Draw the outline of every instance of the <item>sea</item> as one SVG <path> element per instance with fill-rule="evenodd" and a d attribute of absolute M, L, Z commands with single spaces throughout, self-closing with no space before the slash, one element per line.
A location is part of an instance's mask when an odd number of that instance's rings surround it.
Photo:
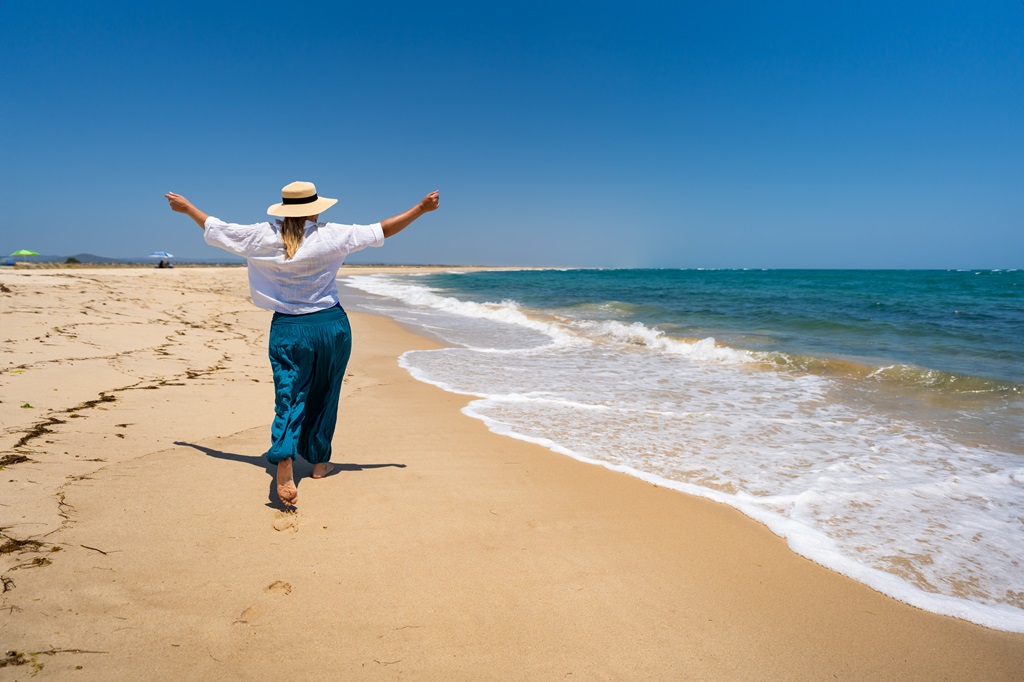
<path fill-rule="evenodd" d="M 464 411 L 497 433 L 543 445 L 550 451 L 733 506 L 778 534 L 800 555 L 911 605 L 1004 631 L 1024 632 L 1024 270 L 813 270 L 525 269 L 424 274 L 358 274 L 340 277 L 345 307 L 385 315 L 443 342 L 444 349 L 407 351 L 399 361 L 416 379 L 474 398 Z"/>

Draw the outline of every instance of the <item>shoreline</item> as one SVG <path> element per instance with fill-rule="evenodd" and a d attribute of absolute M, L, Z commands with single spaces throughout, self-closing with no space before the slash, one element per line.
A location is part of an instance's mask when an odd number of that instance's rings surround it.
<path fill-rule="evenodd" d="M 413 379 L 396 361 L 405 350 L 438 346 L 385 318 L 351 312 L 356 341 L 335 442 L 339 472 L 314 483 L 300 462 L 298 516 L 271 507 L 273 476 L 262 458 L 274 401 L 264 352 L 269 314 L 250 305 L 242 268 L 50 270 L 12 279 L 0 270 L 5 365 L 0 366 L 4 452 L 24 452 L 32 461 L 6 466 L 0 520 L 5 537 L 40 542 L 35 551 L 0 554 L 0 573 L 17 583 L 3 594 L 0 627 L 7 649 L 36 655 L 39 678 L 69 672 L 91 680 L 159 672 L 163 679 L 183 676 L 292 674 L 307 677 L 328 669 L 350 678 L 504 679 L 541 677 L 801 679 L 887 677 L 1013 679 L 1024 666 L 1024 637 L 916 610 L 798 556 L 768 529 L 729 507 L 586 464 L 536 445 L 498 435 L 459 411 L 471 400 Z M 304 632 L 322 632 L 329 645 L 311 657 L 289 656 L 311 644 Z M 0 669 L 0 679 L 22 679 L 33 669 L 14 665 Z M 19 448 L 13 444 L 33 430 L 40 432 Z"/>
<path fill-rule="evenodd" d="M 934 512 L 939 527 L 951 529 L 942 547 L 928 541 L 930 532 L 941 533 L 932 525 L 921 535 L 911 534 L 897 522 L 886 526 L 884 521 L 913 501 L 904 497 L 885 507 L 885 492 L 869 488 L 855 499 L 873 499 L 882 510 L 843 526 L 826 513 L 810 517 L 783 505 L 796 498 L 799 488 L 780 491 L 780 477 L 750 480 L 760 474 L 743 468 L 743 449 L 763 444 L 752 431 L 745 432 L 750 441 L 735 440 L 719 457 L 721 465 L 702 456 L 700 444 L 691 450 L 686 444 L 690 436 L 701 444 L 714 437 L 714 429 L 700 431 L 680 429 L 657 436 L 656 420 L 639 421 L 635 427 L 622 428 L 632 415 L 647 410 L 656 415 L 662 407 L 644 401 L 643 386 L 628 395 L 607 384 L 597 393 L 587 373 L 604 366 L 589 364 L 589 356 L 576 353 L 573 347 L 524 354 L 528 360 L 516 361 L 517 355 L 496 354 L 501 360 L 493 364 L 488 355 L 474 350 L 490 345 L 494 330 L 477 338 L 459 320 L 468 319 L 478 326 L 484 320 L 503 320 L 506 313 L 524 325 L 542 327 L 553 340 L 580 330 L 540 304 L 545 298 L 527 286 L 517 287 L 511 279 L 488 279 L 466 284 L 459 294 L 463 277 L 429 278 L 418 285 L 418 278 L 386 278 L 385 284 L 373 284 L 373 277 L 344 277 L 345 295 L 369 312 L 382 311 L 400 320 L 418 320 L 421 330 L 412 321 L 404 327 L 444 343 L 444 335 L 457 340 L 455 352 L 402 355 L 400 363 L 418 379 L 447 390 L 472 396 L 473 400 L 462 412 L 484 422 L 493 432 L 543 446 L 559 454 L 672 489 L 720 502 L 738 509 L 784 538 L 793 552 L 903 602 L 933 613 L 952 616 L 998 630 L 1024 633 L 1024 613 L 1020 609 L 1019 592 L 1014 591 L 1019 571 L 998 562 L 1007 554 L 1013 557 L 1012 518 L 1002 527 L 996 510 L 1015 508 L 1012 489 L 1001 495 L 989 486 L 994 512 L 986 518 L 961 513 L 954 500 L 984 492 L 968 486 L 969 476 L 960 476 L 972 463 L 960 468 L 948 463 L 947 478 L 954 481 L 966 479 L 949 497 L 938 497 L 913 505 L 909 521 L 914 522 L 914 513 Z M 931 426 L 957 416 L 949 395 L 927 383 L 890 384 L 869 415 L 891 419 L 916 437 L 914 417 Z M 702 340 L 662 335 L 648 318 L 627 327 L 631 319 L 618 317 L 611 332 L 597 324 L 601 335 L 579 332 L 582 341 L 600 345 L 615 331 L 621 331 L 616 348 L 635 348 L 621 343 L 625 336 L 642 351 L 653 349 L 655 354 L 669 344 L 693 344 Z M 973 453 L 1011 457 L 1021 449 L 1008 428 L 1000 441 L 991 421 L 984 431 L 957 433 L 946 422 L 942 445 L 962 445 Z M 994 536 L 998 527 L 1003 533 L 974 551 L 963 543 L 954 549 L 957 528 L 985 527 Z M 767 362 L 751 350 L 716 342 L 716 347 L 743 354 L 743 371 L 756 374 L 759 370 L 780 371 L 779 366 Z M 612 404 L 613 408 L 590 421 L 588 412 L 576 410 L 574 419 L 585 421 L 598 436 L 591 435 L 565 416 L 576 399 L 591 406 Z M 855 399 L 864 399 L 865 387 L 852 382 L 831 384 L 826 404 L 843 406 L 844 390 Z M 857 462 L 874 451 L 867 447 L 882 440 L 866 439 L 842 450 L 844 461 Z M 815 447 L 828 453 L 843 443 L 841 431 L 815 432 Z M 699 401 L 689 402 L 687 387 L 680 385 L 675 399 L 697 414 L 716 415 Z M 897 480 L 907 488 L 922 484 L 921 471 L 896 470 Z M 945 561 L 961 561 L 958 572 L 928 573 L 932 556 L 937 567 Z M 801 377 L 808 373 L 835 378 L 837 373 L 795 362 Z M 938 396 L 950 401 L 944 414 L 936 404 L 922 405 Z M 861 373 L 848 372 L 840 376 L 868 376 L 881 368 L 863 366 Z M 731 466 L 743 472 L 743 482 L 732 488 Z M 677 445 L 684 454 L 675 460 L 660 453 Z M 503 327 L 501 344 L 505 344 L 519 326 Z M 690 480 L 711 469 L 710 484 Z M 556 311 L 574 321 L 574 311 L 567 306 Z M 981 397 L 969 395 L 966 410 L 977 406 Z M 534 288 L 551 281 L 548 274 L 538 281 L 528 280 Z M 1004 465 L 1001 471 L 1012 473 L 1012 462 L 996 462 L 992 466 Z M 559 373 L 559 366 L 583 368 L 574 372 Z M 617 436 L 616 431 L 631 433 L 632 442 Z M 763 497 L 746 495 L 743 490 L 757 489 Z M 936 370 L 921 370 L 932 382 Z M 968 570 L 973 566 L 987 565 L 985 572 Z M 509 297 L 498 304 L 500 288 Z M 809 427 L 823 420 L 805 418 Z M 777 495 L 787 501 L 772 507 Z M 582 286 L 573 280 L 564 280 L 567 286 Z M 849 370 L 854 364 L 843 360 L 841 365 Z M 669 384 L 667 370 L 658 375 Z M 646 450 L 630 449 L 638 441 Z M 626 382 L 633 373 L 620 372 Z M 994 396 L 993 404 L 1002 401 L 1002 395 Z M 1002 546 L 1004 554 L 989 548 Z M 490 368 L 481 375 L 479 366 Z M 807 493 L 822 494 L 812 487 Z M 676 414 L 682 424 L 686 415 Z M 544 366 L 551 374 L 536 370 Z M 844 490 L 835 491 L 842 500 Z M 808 427 L 801 435 L 813 433 Z"/>

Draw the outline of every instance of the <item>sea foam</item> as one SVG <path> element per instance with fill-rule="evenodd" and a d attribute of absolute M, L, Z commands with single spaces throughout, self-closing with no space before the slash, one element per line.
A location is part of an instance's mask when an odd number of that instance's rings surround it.
<path fill-rule="evenodd" d="M 1024 571 L 1020 549 L 1024 544 L 1020 521 L 1024 496 L 1024 460 L 1018 455 L 957 442 L 931 426 L 877 411 L 846 394 L 841 383 L 827 377 L 760 363 L 758 354 L 721 346 L 712 339 L 684 340 L 639 323 L 569 318 L 527 310 L 514 301 L 467 302 L 421 285 L 414 277 L 373 276 L 348 277 L 343 282 L 377 297 L 368 306 L 409 323 L 425 325 L 453 347 L 405 353 L 399 361 L 416 379 L 477 398 L 463 410 L 497 433 L 543 445 L 556 452 L 681 491 L 730 504 L 787 539 L 789 547 L 808 558 L 914 606 L 1000 629 L 1024 633 Z"/>

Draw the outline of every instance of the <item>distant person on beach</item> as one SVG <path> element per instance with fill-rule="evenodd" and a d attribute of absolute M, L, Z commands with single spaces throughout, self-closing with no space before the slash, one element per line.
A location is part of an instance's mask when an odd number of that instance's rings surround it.
<path fill-rule="evenodd" d="M 292 461 L 297 454 L 313 464 L 312 478 L 323 478 L 333 470 L 330 460 L 341 386 L 351 350 L 351 333 L 347 315 L 340 305 L 335 277 L 346 256 L 369 246 L 382 246 L 386 238 L 397 234 L 425 213 L 438 209 L 439 191 L 432 192 L 409 210 L 372 225 L 348 225 L 318 221 L 319 215 L 338 201 L 320 196 L 311 182 L 293 182 L 282 189 L 282 202 L 269 206 L 267 213 L 284 219 L 248 225 L 231 224 L 202 212 L 182 196 L 171 192 L 165 195 L 173 211 L 189 215 L 204 231 L 205 242 L 247 259 L 251 297 L 255 305 L 274 312 L 269 339 L 269 353 L 275 386 L 275 417 L 271 430 L 271 446 L 265 456 L 277 466 L 277 492 L 283 504 L 294 507 L 298 496 L 293 474 Z"/>

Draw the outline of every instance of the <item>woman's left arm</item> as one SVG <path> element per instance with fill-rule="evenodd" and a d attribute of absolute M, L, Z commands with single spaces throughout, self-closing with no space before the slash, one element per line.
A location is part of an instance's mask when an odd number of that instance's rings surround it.
<path fill-rule="evenodd" d="M 199 210 L 184 197 L 172 192 L 168 192 L 165 196 L 169 202 L 170 207 L 172 211 L 186 214 L 194 220 L 201 229 L 205 230 L 205 223 L 209 216 L 205 213 Z"/>
<path fill-rule="evenodd" d="M 425 213 L 437 209 L 439 205 L 439 191 L 433 191 L 425 197 L 415 206 L 402 213 L 387 219 L 381 221 L 381 226 L 385 238 L 395 235 Z"/>

